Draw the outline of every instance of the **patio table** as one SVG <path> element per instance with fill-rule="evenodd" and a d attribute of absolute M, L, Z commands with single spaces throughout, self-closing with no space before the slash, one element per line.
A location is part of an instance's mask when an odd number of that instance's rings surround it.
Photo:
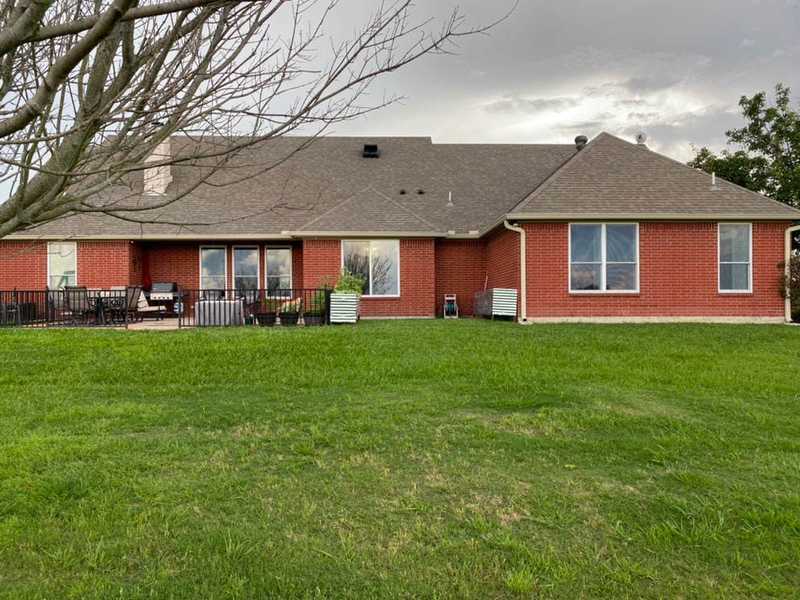
<path fill-rule="evenodd" d="M 90 292 L 88 298 L 90 307 L 94 310 L 96 322 L 105 325 L 107 321 L 106 316 L 106 311 L 121 311 L 126 298 L 115 292 L 108 292 L 98 291 Z"/>

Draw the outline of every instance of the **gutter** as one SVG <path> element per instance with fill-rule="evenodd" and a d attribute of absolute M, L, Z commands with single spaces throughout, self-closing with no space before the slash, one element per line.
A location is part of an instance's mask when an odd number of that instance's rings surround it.
<path fill-rule="evenodd" d="M 520 314 L 519 323 L 527 323 L 527 284 L 526 261 L 526 234 L 524 228 L 517 226 L 511 225 L 508 220 L 504 220 L 503 224 L 506 229 L 520 234 Z"/>
<path fill-rule="evenodd" d="M 290 236 L 272 233 L 262 234 L 196 234 L 99 234 L 95 235 L 55 234 L 34 235 L 18 234 L 13 234 L 1 239 L 12 241 L 82 241 L 86 240 L 97 241 L 114 241 L 118 240 L 131 241 L 247 241 L 270 240 L 292 240 Z"/>
<path fill-rule="evenodd" d="M 603 221 L 610 222 L 622 220 L 651 221 L 680 221 L 685 222 L 708 221 L 789 221 L 797 219 L 800 212 L 790 209 L 790 214 L 729 213 L 676 213 L 616 212 L 603 212 L 599 213 L 581 212 L 551 212 L 529 213 L 523 212 L 506 214 L 506 219 L 538 221 Z"/>
<path fill-rule="evenodd" d="M 787 282 L 787 286 L 785 292 L 785 320 L 788 324 L 792 322 L 792 318 L 790 290 L 788 283 L 788 279 L 790 275 L 790 264 L 792 256 L 792 237 L 793 233 L 800 231 L 800 225 L 788 227 L 785 233 L 785 275 Z"/>
<path fill-rule="evenodd" d="M 339 239 L 362 238 L 443 238 L 448 237 L 447 233 L 435 231 L 373 231 L 365 230 L 361 231 L 351 230 L 343 230 L 315 231 L 307 230 L 293 231 L 283 230 L 281 235 L 291 238 L 335 238 Z"/>

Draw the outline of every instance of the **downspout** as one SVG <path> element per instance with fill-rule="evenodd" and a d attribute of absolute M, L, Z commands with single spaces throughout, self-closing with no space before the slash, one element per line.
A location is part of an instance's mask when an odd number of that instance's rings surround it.
<path fill-rule="evenodd" d="M 787 283 L 787 287 L 785 291 L 785 320 L 788 324 L 792 322 L 791 299 L 789 294 L 790 290 L 789 286 L 790 264 L 792 257 L 792 239 L 793 233 L 800 231 L 800 225 L 795 225 L 787 229 L 785 233 L 785 275 Z"/>
<path fill-rule="evenodd" d="M 504 227 L 509 230 L 520 234 L 520 315 L 519 322 L 523 323 L 527 322 L 527 292 L 526 269 L 526 234 L 524 228 L 517 226 L 511 225 L 508 220 L 503 220 Z"/>

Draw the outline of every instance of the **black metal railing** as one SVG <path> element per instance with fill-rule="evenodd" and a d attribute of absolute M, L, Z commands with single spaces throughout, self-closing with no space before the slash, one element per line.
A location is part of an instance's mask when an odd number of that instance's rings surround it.
<path fill-rule="evenodd" d="M 106 289 L 68 288 L 56 290 L 24 290 L 0 291 L 0 327 L 123 327 L 136 318 L 131 309 L 131 293 L 138 288 Z"/>
<path fill-rule="evenodd" d="M 178 299 L 175 304 L 174 311 L 179 321 L 179 327 L 289 326 L 301 325 L 308 326 L 326 325 L 330 323 L 330 298 L 331 290 L 322 288 L 267 289 L 247 290 L 224 289 L 214 290 L 181 289 L 178 293 Z"/>

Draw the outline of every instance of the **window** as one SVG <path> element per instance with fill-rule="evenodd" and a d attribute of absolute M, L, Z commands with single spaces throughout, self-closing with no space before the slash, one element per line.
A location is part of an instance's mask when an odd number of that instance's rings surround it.
<path fill-rule="evenodd" d="M 569 254 L 570 258 L 570 292 L 599 292 L 624 293 L 637 292 L 639 287 L 638 276 L 638 224 L 571 224 L 570 229 Z"/>
<path fill-rule="evenodd" d="M 234 287 L 237 291 L 250 290 L 257 290 L 259 287 L 259 247 L 234 247 L 233 252 L 233 283 Z"/>
<path fill-rule="evenodd" d="M 200 252 L 200 286 L 202 290 L 222 290 L 226 289 L 227 278 L 226 247 L 201 247 Z"/>
<path fill-rule="evenodd" d="M 719 256 L 719 292 L 742 292 L 749 293 L 752 289 L 752 226 L 748 223 L 720 223 L 718 232 L 719 246 L 718 250 Z"/>
<path fill-rule="evenodd" d="M 365 281 L 364 294 L 368 296 L 399 296 L 400 291 L 399 280 L 399 240 L 366 240 L 362 241 L 342 241 L 342 268 L 352 274 L 361 276 Z"/>
<path fill-rule="evenodd" d="M 55 242 L 53 243 L 48 243 L 48 287 L 51 289 L 63 289 L 64 287 L 77 285 L 77 250 L 75 242 Z"/>
<path fill-rule="evenodd" d="M 266 287 L 270 296 L 291 296 L 292 282 L 292 249 L 287 247 L 281 248 L 267 248 L 266 253 Z"/>

